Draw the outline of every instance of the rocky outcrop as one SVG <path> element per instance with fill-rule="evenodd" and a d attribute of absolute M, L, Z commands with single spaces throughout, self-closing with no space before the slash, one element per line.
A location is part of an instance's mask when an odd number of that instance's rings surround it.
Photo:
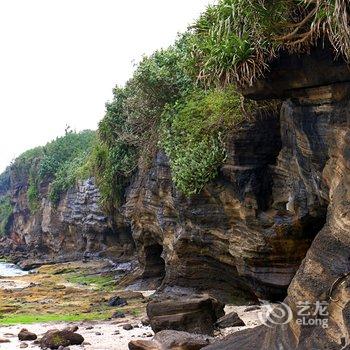
<path fill-rule="evenodd" d="M 349 286 L 350 280 L 350 216 L 350 71 L 346 63 L 329 51 L 327 45 L 306 55 L 298 56 L 282 54 L 280 59 L 273 63 L 271 74 L 244 92 L 251 98 L 278 98 L 284 101 L 278 117 L 271 115 L 243 125 L 231 135 L 228 145 L 227 161 L 220 170 L 220 175 L 198 195 L 187 200 L 177 192 L 171 181 L 170 170 L 166 157 L 160 151 L 147 178 L 136 179 L 129 190 L 125 215 L 130 219 L 138 253 L 146 276 L 150 273 L 164 278 L 159 291 L 167 292 L 180 287 L 191 287 L 193 291 L 206 290 L 224 300 L 244 294 L 269 299 L 283 298 L 289 285 L 286 301 L 294 317 L 288 324 L 261 327 L 236 333 L 224 341 L 209 346 L 207 350 L 242 349 L 344 349 L 349 346 L 350 308 Z M 300 302 L 307 302 L 311 307 L 311 315 L 328 319 L 328 327 L 322 327 L 322 323 L 301 324 L 297 318 Z M 328 316 L 320 315 L 319 303 L 328 303 Z M 155 261 L 166 269 L 157 272 L 153 267 Z"/>
<path fill-rule="evenodd" d="M 40 189 L 40 209 L 34 214 L 29 212 L 26 194 L 28 181 L 3 178 L 0 192 L 9 191 L 14 208 L 9 227 L 8 251 L 16 250 L 25 256 L 29 252 L 43 256 L 80 257 L 87 253 L 95 254 L 101 252 L 114 257 L 131 255 L 135 244 L 142 271 L 139 277 L 143 280 L 150 280 L 158 286 L 159 300 L 151 302 L 148 307 L 151 324 L 156 331 L 167 328 L 181 329 L 180 325 L 186 325 L 186 330 L 204 332 L 196 322 L 197 318 L 212 328 L 216 307 L 206 300 L 237 301 L 262 299 L 283 300 L 288 295 L 285 301 L 292 309 L 294 317 L 291 323 L 282 326 L 264 327 L 237 333 L 221 343 L 214 344 L 207 349 L 320 349 L 326 344 L 329 348 L 339 349 L 350 344 L 349 328 L 350 322 L 349 300 L 350 242 L 349 238 L 350 224 L 350 71 L 346 63 L 335 56 L 326 43 L 318 49 L 300 56 L 281 53 L 281 57 L 272 64 L 270 74 L 242 92 L 248 97 L 256 99 L 277 98 L 283 102 L 279 113 L 268 113 L 254 120 L 245 122 L 232 132 L 227 142 L 227 158 L 216 179 L 209 184 L 197 195 L 187 198 L 177 191 L 171 179 L 171 170 L 166 156 L 160 149 L 148 173 L 136 174 L 126 192 L 125 202 L 120 213 L 113 218 L 105 216 L 98 204 L 99 196 L 92 179 L 82 183 L 63 195 L 56 209 L 47 200 L 47 186 Z M 307 301 L 313 305 L 321 301 L 329 303 L 329 328 L 299 325 L 296 317 L 298 302 Z M 205 292 L 211 295 L 204 301 L 193 303 L 188 295 Z M 179 300 L 175 291 L 186 291 Z M 163 299 L 170 294 L 172 299 Z M 211 328 L 204 331 L 211 333 Z"/>
<path fill-rule="evenodd" d="M 197 290 L 205 290 L 225 301 L 240 298 L 253 299 L 257 297 L 272 299 L 284 298 L 288 286 L 306 253 L 315 235 L 324 225 L 328 198 L 319 198 L 316 178 L 298 177 L 298 167 L 291 163 L 293 154 L 281 148 L 281 138 L 292 138 L 291 134 L 281 128 L 279 118 L 274 115 L 268 115 L 242 126 L 232 134 L 228 142 L 227 161 L 221 169 L 219 177 L 205 188 L 200 194 L 188 199 L 177 192 L 172 183 L 169 165 L 166 156 L 160 152 L 147 178 L 137 179 L 129 190 L 126 206 L 126 215 L 130 220 L 140 260 L 144 267 L 144 276 L 155 275 L 164 277 L 163 286 L 193 287 Z M 315 157 L 324 158 L 324 151 L 315 139 L 312 144 L 306 145 Z M 166 268 L 156 271 L 153 267 L 156 261 Z M 305 127 L 313 130 L 313 120 L 305 121 Z"/>
<path fill-rule="evenodd" d="M 106 256 L 114 258 L 133 255 L 133 242 L 130 231 L 126 223 L 121 220 L 121 216 L 114 218 L 108 217 L 103 211 L 99 204 L 100 196 L 92 178 L 81 182 L 63 194 L 57 206 L 53 205 L 48 198 L 48 185 L 42 184 L 40 189 L 39 208 L 34 212 L 30 210 L 27 195 L 28 183 L 22 179 L 20 183 L 16 178 L 12 178 L 11 185 L 7 192 L 10 197 L 13 208 L 13 212 L 8 229 L 8 234 L 3 240 L 1 249 L 3 254 L 12 256 L 15 260 L 32 259 L 24 265 L 33 266 L 37 263 L 70 260 L 91 256 Z"/>
<path fill-rule="evenodd" d="M 289 207 L 295 213 L 310 212 L 315 217 L 320 217 L 323 210 L 327 209 L 326 223 L 316 236 L 288 290 L 288 295 L 285 301 L 293 313 L 292 322 L 282 325 L 277 323 L 272 327 L 262 327 L 237 333 L 222 342 L 209 346 L 207 350 L 241 350 L 254 348 L 265 349 L 347 349 L 350 343 L 349 331 L 350 327 L 350 275 L 350 212 L 349 208 L 350 200 L 350 86 L 349 71 L 345 68 L 340 82 L 336 81 L 326 86 L 307 87 L 290 92 L 290 99 L 284 102 L 281 113 L 282 150 L 278 158 L 277 169 L 281 169 L 278 173 L 283 174 L 282 170 L 289 168 L 289 190 L 290 196 Z M 300 303 L 306 303 L 308 317 L 303 320 L 300 314 Z M 323 76 L 334 76 L 331 68 L 323 72 Z M 319 308 L 320 303 L 325 305 L 325 309 Z M 339 64 L 335 61 L 335 70 Z"/>
<path fill-rule="evenodd" d="M 215 322 L 224 315 L 224 305 L 216 300 L 207 295 L 194 295 L 190 296 L 186 295 L 176 295 L 172 294 L 168 295 L 164 295 L 156 296 L 147 306 L 147 312 L 152 329 L 156 333 L 165 329 L 183 331 L 199 334 L 206 334 L 213 335 Z"/>

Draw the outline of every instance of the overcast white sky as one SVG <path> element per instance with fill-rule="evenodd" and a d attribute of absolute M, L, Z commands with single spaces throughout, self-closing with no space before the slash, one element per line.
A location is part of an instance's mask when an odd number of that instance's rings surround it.
<path fill-rule="evenodd" d="M 177 32 L 185 30 L 188 24 L 192 22 L 206 6 L 210 0 L 32 0 L 0 0 L 0 173 L 12 159 L 27 149 L 44 144 L 57 136 L 62 135 L 66 124 L 77 130 L 96 129 L 98 121 L 104 116 L 104 103 L 112 97 L 112 89 L 117 84 L 123 84 L 131 76 L 135 61 L 139 61 L 143 54 L 150 54 L 156 49 L 170 45 L 176 37 Z"/>

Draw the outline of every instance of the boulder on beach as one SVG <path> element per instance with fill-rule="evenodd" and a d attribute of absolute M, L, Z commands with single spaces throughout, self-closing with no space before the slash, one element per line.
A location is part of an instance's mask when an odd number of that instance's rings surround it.
<path fill-rule="evenodd" d="M 41 349 L 58 349 L 61 347 L 66 347 L 72 345 L 80 345 L 84 342 L 84 338 L 80 334 L 76 333 L 79 327 L 69 327 L 71 328 L 66 328 L 62 330 L 54 329 L 46 332 L 40 342 Z"/>
<path fill-rule="evenodd" d="M 129 331 L 133 329 L 134 327 L 130 324 L 125 324 L 121 327 L 123 327 L 123 329 Z"/>
<path fill-rule="evenodd" d="M 29 331 L 25 328 L 24 328 L 19 332 L 18 337 L 18 339 L 21 341 L 32 341 L 37 339 L 37 335 L 36 334 Z"/>
<path fill-rule="evenodd" d="M 196 295 L 189 295 L 173 296 L 161 295 L 147 305 L 147 312 L 150 322 L 151 327 L 155 333 L 165 330 L 175 330 L 188 332 L 192 333 L 212 335 L 214 331 L 214 325 L 217 320 L 224 315 L 224 304 L 206 294 L 200 294 Z"/>

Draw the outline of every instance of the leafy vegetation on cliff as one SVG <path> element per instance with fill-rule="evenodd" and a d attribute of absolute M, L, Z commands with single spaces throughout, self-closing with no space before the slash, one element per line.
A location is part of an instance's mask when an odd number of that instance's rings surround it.
<path fill-rule="evenodd" d="M 129 80 L 124 88 L 116 87 L 114 91 L 114 97 L 112 101 L 106 104 L 106 115 L 99 125 L 98 136 L 99 141 L 94 150 L 92 156 L 94 167 L 94 173 L 101 191 L 103 202 L 106 207 L 112 207 L 120 202 L 126 185 L 135 171 L 144 169 L 148 167 L 155 153 L 159 139 L 159 126 L 162 112 L 167 104 L 173 104 L 187 92 L 192 86 L 191 80 L 186 74 L 183 67 L 181 41 L 174 46 L 166 50 L 157 51 L 151 56 L 143 59 L 136 70 L 133 77 Z"/>
<path fill-rule="evenodd" d="M 91 167 L 89 162 L 91 149 L 96 137 L 96 133 L 92 131 L 88 130 L 78 133 L 67 130 L 66 134 L 62 137 L 60 137 L 42 147 L 38 147 L 25 152 L 17 158 L 0 178 L 3 187 L 8 189 L 10 180 L 9 175 L 11 172 L 11 181 L 23 185 L 28 184 L 27 196 L 29 209 L 34 214 L 40 205 L 40 186 L 44 183 L 49 184 L 49 198 L 56 205 L 62 192 L 73 186 L 77 180 L 89 177 L 91 173 Z"/>
<path fill-rule="evenodd" d="M 276 57 L 281 50 L 286 50 L 290 52 L 306 52 L 312 45 L 323 44 L 324 39 L 329 40 L 338 54 L 342 54 L 349 62 L 350 58 L 350 6 L 348 0 L 261 0 L 257 1 L 247 0 L 221 0 L 215 5 L 209 6 L 192 27 L 189 36 L 193 66 L 193 74 L 206 84 L 225 85 L 231 83 L 252 84 L 254 80 L 266 71 L 271 60 Z"/>
<path fill-rule="evenodd" d="M 95 166 L 95 173 L 101 192 L 104 204 L 113 205 L 120 203 L 126 185 L 136 171 L 142 172 L 148 169 L 158 148 L 164 148 L 169 158 L 175 184 L 180 191 L 187 195 L 198 193 L 208 181 L 212 180 L 217 174 L 217 169 L 225 159 L 225 135 L 231 126 L 243 120 L 242 99 L 234 88 L 205 90 L 196 84 L 196 80 L 191 78 L 188 68 L 190 64 L 188 39 L 185 34 L 170 49 L 159 51 L 149 57 L 145 57 L 138 67 L 132 79 L 130 79 L 124 88 L 117 87 L 114 91 L 114 100 L 106 105 L 106 115 L 99 125 L 99 142 L 94 149 L 92 162 Z"/>
<path fill-rule="evenodd" d="M 257 104 L 247 103 L 238 92 L 240 87 L 251 84 L 268 70 L 270 62 L 282 51 L 295 52 L 307 52 L 311 47 L 328 40 L 338 54 L 350 61 L 350 13 L 349 2 L 345 0 L 219 0 L 215 5 L 211 5 L 186 32 L 168 49 L 159 50 L 149 57 L 144 57 L 125 87 L 115 87 L 113 101 L 106 103 L 106 114 L 99 125 L 96 143 L 94 133 L 89 131 L 78 134 L 71 132 L 47 145 L 27 152 L 17 159 L 11 168 L 17 178 L 29 178 L 28 198 L 31 210 L 35 211 L 39 205 L 39 185 L 46 180 L 51 184 L 49 196 L 53 203 L 57 203 L 62 192 L 73 186 L 76 180 L 93 174 L 97 181 L 105 208 L 112 211 L 122 202 L 125 189 L 135 173 L 143 174 L 151 165 L 157 150 L 164 149 L 169 159 L 175 185 L 183 193 L 189 196 L 199 192 L 205 184 L 215 178 L 225 158 L 225 143 L 228 133 L 234 132 L 234 128 L 247 117 L 258 113 Z M 6 185 L 6 176 L 0 176 L 0 189 Z"/>
<path fill-rule="evenodd" d="M 244 116 L 241 109 L 242 99 L 232 87 L 224 90 L 212 90 L 206 91 L 199 89 L 195 90 L 188 96 L 165 109 L 163 113 L 161 132 L 161 144 L 169 157 L 174 183 L 181 192 L 189 196 L 199 192 L 207 182 L 216 177 L 218 168 L 223 162 L 225 158 L 225 137 L 230 129 L 243 120 Z"/>
<path fill-rule="evenodd" d="M 8 190 L 10 186 L 10 169 L 8 166 L 5 171 L 1 174 L 0 175 L 0 194 L 2 193 L 6 193 Z"/>
<path fill-rule="evenodd" d="M 219 167 L 225 159 L 225 137 L 229 130 L 255 111 L 251 108 L 241 108 L 244 104 L 241 97 L 232 86 L 250 85 L 267 71 L 271 60 L 277 56 L 282 49 L 291 52 L 304 52 L 327 39 L 332 44 L 337 54 L 342 54 L 345 59 L 350 59 L 350 14 L 349 3 L 344 0 L 258 0 L 219 0 L 216 5 L 211 5 L 176 43 L 170 49 L 160 51 L 142 61 L 125 88 L 116 88 L 113 102 L 107 105 L 107 113 L 99 128 L 99 145 L 96 151 L 96 173 L 105 201 L 112 203 L 120 200 L 123 188 L 135 171 L 141 171 L 153 156 L 158 145 L 165 149 L 170 161 L 174 182 L 179 190 L 187 195 L 199 192 L 207 182 L 215 178 Z"/>
<path fill-rule="evenodd" d="M 6 233 L 6 227 L 12 214 L 13 209 L 10 201 L 10 198 L 7 196 L 3 197 L 0 197 L 0 235 L 2 235 Z"/>

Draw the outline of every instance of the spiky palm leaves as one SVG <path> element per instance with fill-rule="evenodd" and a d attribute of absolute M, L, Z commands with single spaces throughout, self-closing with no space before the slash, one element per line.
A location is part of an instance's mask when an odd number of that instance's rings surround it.
<path fill-rule="evenodd" d="M 298 12 L 300 20 L 296 20 L 291 14 L 292 23 L 290 32 L 283 36 L 274 39 L 279 41 L 287 48 L 298 51 L 304 46 L 316 45 L 320 38 L 327 38 L 333 46 L 337 53 L 342 55 L 348 61 L 350 61 L 350 5 L 349 0 L 302 0 L 295 11 Z"/>
<path fill-rule="evenodd" d="M 241 85 L 251 85 L 256 78 L 264 74 L 272 58 L 276 56 L 281 48 L 291 51 L 300 51 L 317 44 L 322 37 L 328 39 L 338 53 L 350 62 L 350 15 L 349 0 L 221 0 L 217 5 L 209 7 L 192 28 L 192 48 L 191 53 L 197 69 L 198 79 L 208 84 L 225 85 L 229 83 L 236 82 Z"/>

